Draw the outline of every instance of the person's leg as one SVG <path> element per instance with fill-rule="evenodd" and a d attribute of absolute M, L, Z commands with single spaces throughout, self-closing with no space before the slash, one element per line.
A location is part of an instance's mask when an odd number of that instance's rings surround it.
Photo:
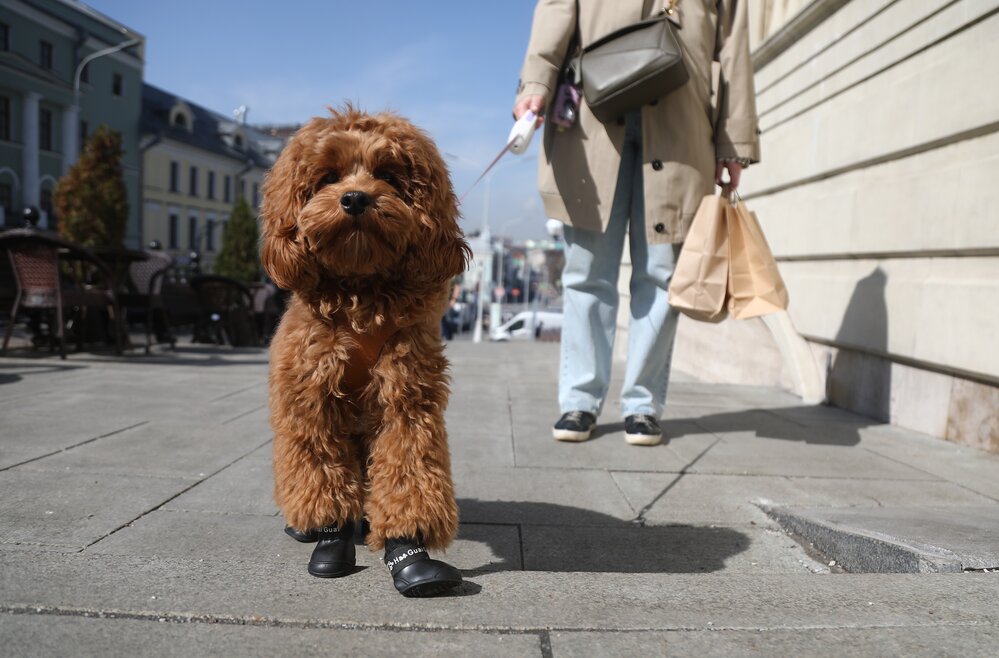
<path fill-rule="evenodd" d="M 642 174 L 640 166 L 641 153 L 637 153 L 639 164 L 633 181 L 634 187 L 630 217 L 629 242 L 632 264 L 628 357 L 621 397 L 622 413 L 624 417 L 647 415 L 657 420 L 664 407 L 678 313 L 670 307 L 668 300 L 668 288 L 680 247 L 672 244 L 647 244 Z M 629 431 L 629 443 L 658 443 L 658 428 L 653 425 L 654 434 L 649 434 L 647 440 L 638 437 L 644 430 L 638 429 L 634 438 Z"/>
<path fill-rule="evenodd" d="M 599 416 L 608 389 L 618 302 L 617 282 L 633 187 L 632 180 L 635 174 L 634 141 L 626 141 L 608 228 L 603 234 L 565 226 L 566 262 L 562 273 L 564 318 L 561 334 L 561 361 L 559 387 L 559 403 L 562 414 L 578 410 Z"/>

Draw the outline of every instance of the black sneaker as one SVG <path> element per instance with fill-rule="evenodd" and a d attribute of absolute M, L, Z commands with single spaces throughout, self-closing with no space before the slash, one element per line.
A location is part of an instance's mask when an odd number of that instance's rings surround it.
<path fill-rule="evenodd" d="M 581 411 L 571 411 L 562 415 L 553 427 L 553 436 L 556 440 L 563 441 L 579 442 L 587 440 L 590 436 L 596 421 L 596 416 L 592 413 Z"/>
<path fill-rule="evenodd" d="M 627 442 L 632 445 L 653 446 L 660 444 L 663 438 L 662 431 L 656 418 L 651 415 L 637 414 L 626 417 L 625 422 L 625 438 Z"/>

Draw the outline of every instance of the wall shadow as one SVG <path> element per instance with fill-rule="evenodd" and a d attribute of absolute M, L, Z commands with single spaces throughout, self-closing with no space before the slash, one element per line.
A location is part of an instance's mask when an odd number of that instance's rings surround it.
<path fill-rule="evenodd" d="M 847 409 L 884 422 L 890 421 L 891 389 L 891 362 L 881 355 L 888 353 L 888 314 L 885 294 L 887 274 L 878 266 L 869 275 L 858 282 L 845 310 L 840 327 L 835 336 L 835 344 L 841 347 L 829 365 L 827 376 L 827 400 L 831 405 Z"/>
<path fill-rule="evenodd" d="M 724 569 L 726 560 L 746 550 L 751 542 L 750 537 L 732 528 L 685 525 L 644 526 L 589 510 L 547 503 L 458 499 L 462 520 L 459 538 L 488 544 L 496 560 L 465 571 L 467 575 L 506 571 L 590 572 L 613 573 L 707 573 Z M 517 541 L 510 541 L 511 531 L 499 532 L 498 527 L 516 528 Z"/>

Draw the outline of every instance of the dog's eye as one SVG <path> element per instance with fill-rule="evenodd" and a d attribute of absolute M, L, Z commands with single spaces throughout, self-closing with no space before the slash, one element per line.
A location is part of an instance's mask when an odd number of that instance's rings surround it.
<path fill-rule="evenodd" d="M 340 179 L 339 173 L 334 170 L 330 170 L 321 178 L 317 185 L 317 189 L 327 185 L 336 184 Z"/>
<path fill-rule="evenodd" d="M 385 182 L 398 190 L 400 186 L 399 180 L 396 175 L 389 171 L 383 171 L 375 174 L 376 178 Z"/>

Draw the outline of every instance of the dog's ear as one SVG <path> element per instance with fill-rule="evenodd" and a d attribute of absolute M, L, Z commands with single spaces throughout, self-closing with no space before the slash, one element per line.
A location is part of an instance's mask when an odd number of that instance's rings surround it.
<path fill-rule="evenodd" d="M 293 138 L 287 145 L 265 178 L 261 211 L 261 261 L 265 270 L 278 286 L 287 290 L 296 290 L 315 285 L 317 276 L 312 260 L 298 231 L 297 222 L 298 215 L 307 201 L 311 183 L 304 171 L 299 171 L 299 164 L 302 159 L 302 148 L 299 141 Z"/>
<path fill-rule="evenodd" d="M 447 167 L 433 143 L 421 134 L 411 142 L 407 151 L 412 158 L 413 206 L 418 211 L 424 239 L 418 241 L 416 257 L 422 262 L 422 269 L 441 281 L 445 281 L 465 272 L 471 253 L 458 222 L 459 214 L 457 199 L 454 193 Z"/>

